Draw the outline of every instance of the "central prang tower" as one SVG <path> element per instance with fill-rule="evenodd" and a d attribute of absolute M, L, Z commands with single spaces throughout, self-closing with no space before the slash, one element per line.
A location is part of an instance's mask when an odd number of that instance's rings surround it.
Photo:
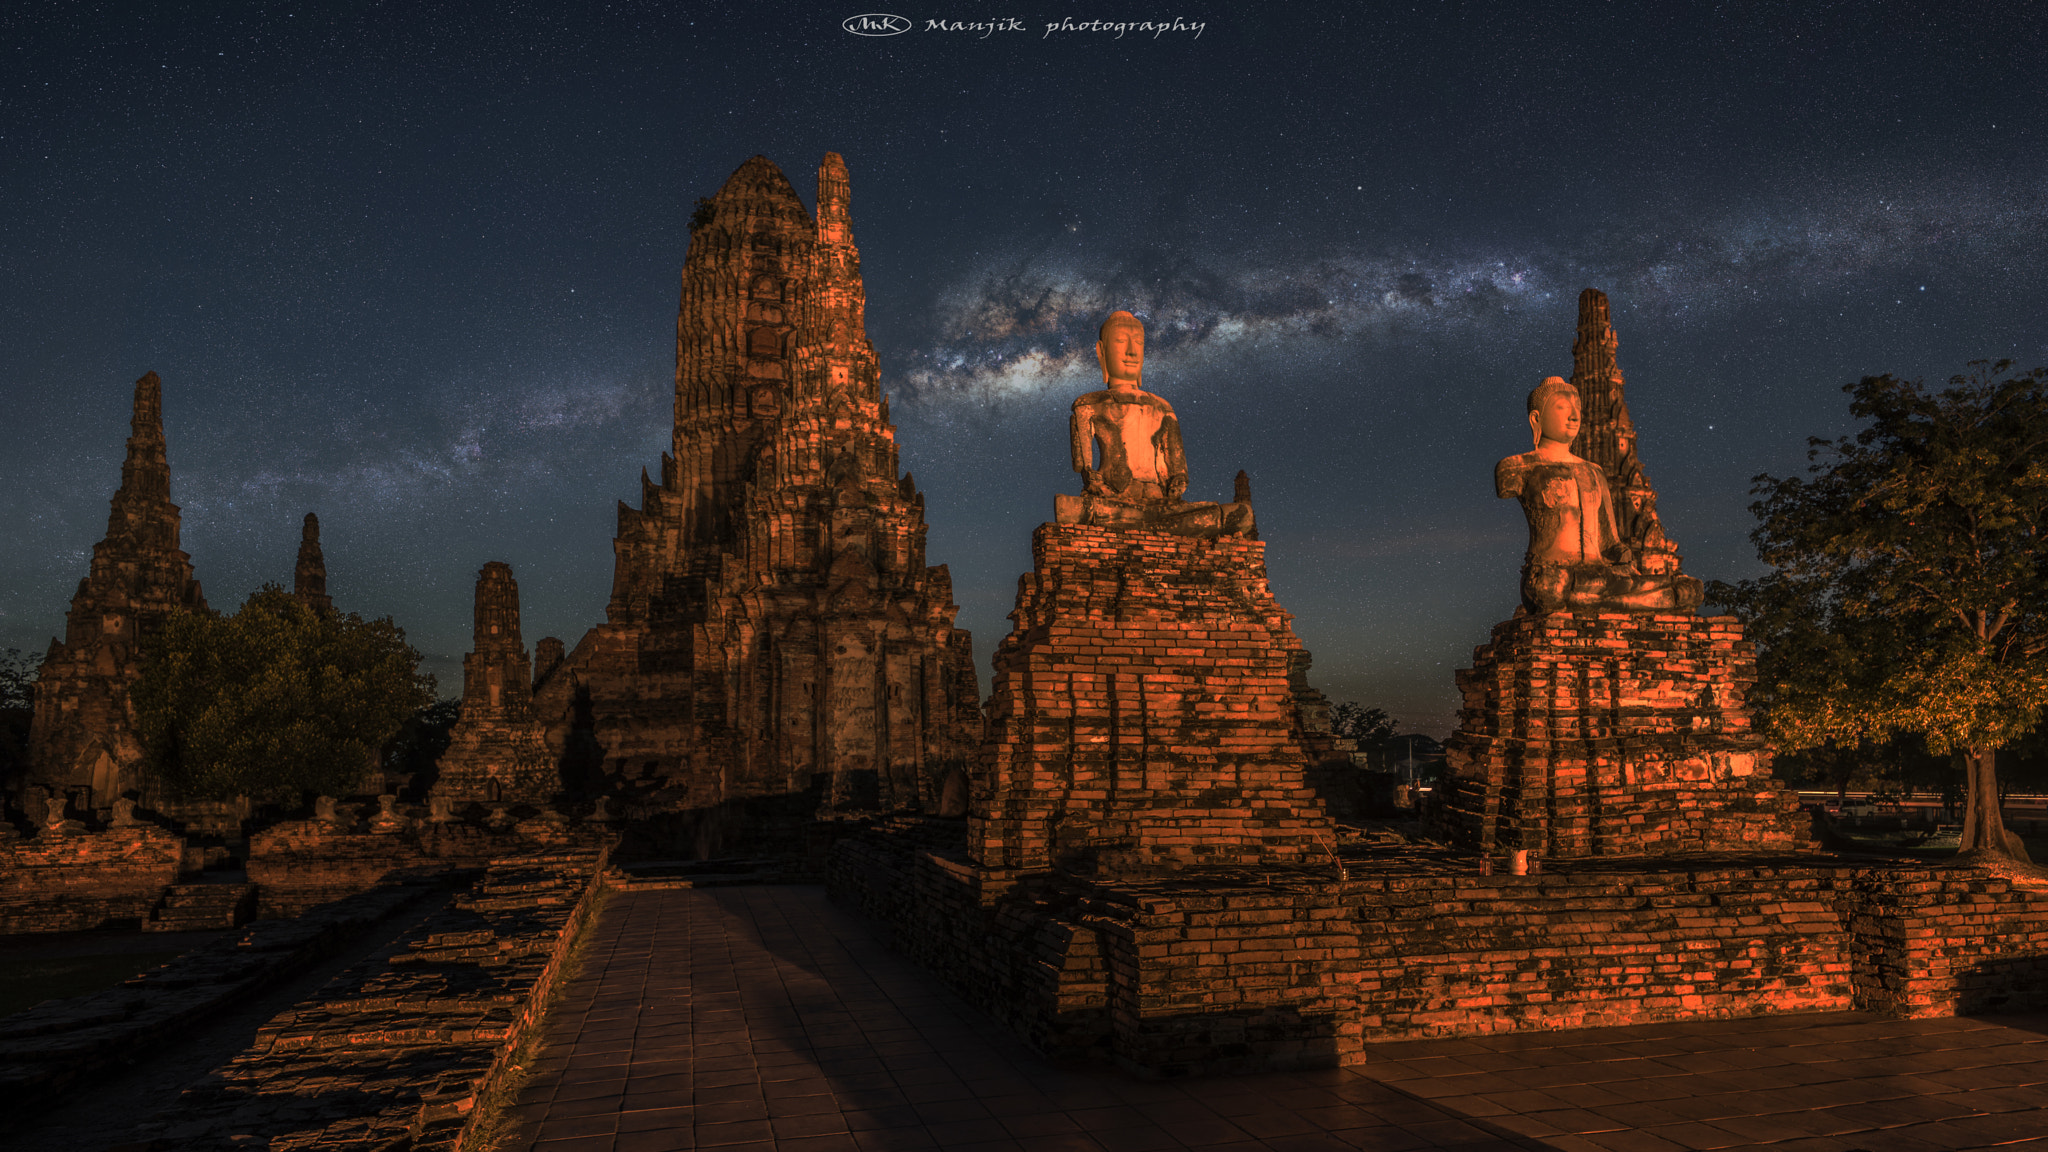
<path fill-rule="evenodd" d="M 554 669 L 539 669 L 538 711 L 571 786 L 620 793 L 660 809 L 699 809 L 729 800 L 814 795 L 823 809 L 907 808 L 937 800 L 945 774 L 962 766 L 982 736 L 969 633 L 955 628 L 948 571 L 925 563 L 923 500 L 899 465 L 875 353 L 864 332 L 864 291 L 850 225 L 848 172 L 837 154 L 820 163 L 815 221 L 776 165 L 756 155 L 693 215 L 678 318 L 673 453 L 663 455 L 659 484 L 643 475 L 640 507 L 620 506 L 608 616 Z"/>

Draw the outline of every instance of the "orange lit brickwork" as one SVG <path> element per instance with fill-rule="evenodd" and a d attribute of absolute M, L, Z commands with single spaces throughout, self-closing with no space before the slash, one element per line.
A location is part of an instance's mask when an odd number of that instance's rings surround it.
<path fill-rule="evenodd" d="M 1307 762 L 1291 671 L 1305 667 L 1305 654 L 1267 586 L 1262 543 L 1241 538 L 1200 539 L 1152 531 L 1044 524 L 1034 533 L 1034 571 L 1021 578 L 1014 630 L 997 651 L 989 724 L 970 812 L 970 852 L 984 868 L 1122 873 L 1191 865 L 1303 860 L 1325 853 L 1331 824 L 1303 778 Z"/>
<path fill-rule="evenodd" d="M 827 880 L 835 897 L 893 925 L 893 941 L 1043 1052 L 1064 1057 L 1101 1057 L 1143 1072 L 1182 1074 L 1360 1062 L 1371 1041 L 1857 1009 L 1890 1015 L 1931 1016 L 2048 1009 L 2048 895 L 1972 869 L 1869 865 L 1826 856 L 1563 862 L 1537 876 L 1475 875 L 1470 857 L 1421 847 L 1350 856 L 1346 880 L 1326 865 L 1212 870 L 1199 875 L 1100 881 L 1058 876 L 1000 886 L 928 835 L 902 828 L 875 830 L 837 845 Z"/>
<path fill-rule="evenodd" d="M 1556 613 L 1518 616 L 1495 627 L 1492 642 L 1475 650 L 1474 667 L 1456 674 L 1463 697 L 1460 729 L 1448 743 L 1443 823 L 1458 845 L 1488 853 L 1519 849 L 1554 858 L 1723 851 L 1764 852 L 1807 848 L 1806 824 L 1794 795 L 1770 778 L 1768 752 L 1753 729 L 1744 694 L 1754 679 L 1754 653 L 1733 616 Z"/>

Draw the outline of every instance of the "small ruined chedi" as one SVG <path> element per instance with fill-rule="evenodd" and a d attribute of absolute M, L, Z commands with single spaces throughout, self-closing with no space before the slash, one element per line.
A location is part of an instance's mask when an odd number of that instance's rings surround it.
<path fill-rule="evenodd" d="M 1702 584 L 1679 570 L 1680 560 L 1655 511 L 1655 495 L 1638 459 L 1605 295 L 1589 288 L 1582 295 L 1572 381 L 1550 376 L 1528 397 L 1528 419 L 1536 447 L 1500 461 L 1495 473 L 1497 495 L 1520 499 L 1531 533 L 1521 577 L 1521 606 L 1457 677 L 1464 699 L 1460 729 L 1449 742 L 1444 820 L 1458 843 L 1485 853 L 1557 857 L 1787 849 L 1802 845 L 1796 798 L 1770 780 L 1764 744 L 1753 730 L 1743 696 L 1754 675 L 1750 650 L 1734 617 L 1699 618 Z"/>
<path fill-rule="evenodd" d="M 1230 504 L 1186 502 L 1187 466 L 1172 405 L 1141 387 L 1143 328 L 1129 312 L 1116 312 L 1102 326 L 1096 351 L 1108 387 L 1075 400 L 1071 422 L 1073 465 L 1084 477 L 1083 497 L 1059 496 L 1055 520 L 1034 532 L 1034 571 L 1021 579 L 1013 631 L 996 652 L 989 736 L 976 777 L 969 846 L 981 866 L 1002 869 L 1086 869 L 1110 874 L 1202 864 L 1297 860 L 1325 850 L 1330 823 L 1307 783 L 1302 704 L 1321 700 L 1304 682 L 1308 658 L 1268 587 L 1248 496 Z"/>
<path fill-rule="evenodd" d="M 619 506 L 614 583 L 605 618 L 537 684 L 535 703 L 551 754 L 582 789 L 630 798 L 640 811 L 700 810 L 726 802 L 780 799 L 811 812 L 936 806 L 946 778 L 964 764 L 981 735 L 970 635 L 956 627 L 948 569 L 926 564 L 923 498 L 902 474 L 875 353 L 863 330 L 864 290 L 850 224 L 848 171 L 838 155 L 828 153 L 819 168 L 815 219 L 775 165 L 757 155 L 693 216 L 677 328 L 673 455 L 663 454 L 658 484 L 643 477 L 640 507 Z"/>
<path fill-rule="evenodd" d="M 90 570 L 71 601 L 63 640 L 52 640 L 39 676 L 29 740 L 28 786 L 68 797 L 79 812 L 108 807 L 124 792 L 143 792 L 145 807 L 159 806 L 145 768 L 145 753 L 134 731 L 129 691 L 140 672 L 140 641 L 174 611 L 207 606 L 189 556 L 180 547 L 180 511 L 170 500 L 170 477 L 162 415 L 161 379 L 152 371 L 135 383 L 131 429 L 119 488 L 112 498 L 106 537 L 94 546 Z"/>
<path fill-rule="evenodd" d="M 546 805 L 563 788 L 559 771 L 544 742 L 535 710 L 530 660 L 521 637 L 518 587 L 509 564 L 493 561 L 479 571 L 475 593 L 473 650 L 464 657 L 464 687 L 459 718 L 450 735 L 450 743 L 438 762 L 438 776 L 432 791 L 433 800 L 455 807 L 472 803 Z"/>

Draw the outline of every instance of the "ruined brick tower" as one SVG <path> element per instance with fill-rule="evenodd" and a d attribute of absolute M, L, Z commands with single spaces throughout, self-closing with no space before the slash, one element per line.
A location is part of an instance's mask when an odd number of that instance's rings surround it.
<path fill-rule="evenodd" d="M 94 547 L 89 573 L 80 583 L 68 613 L 64 640 L 53 639 L 39 677 L 30 737 L 28 784 L 70 794 L 77 810 L 109 806 L 121 793 L 145 790 L 144 752 L 134 733 L 128 691 L 139 673 L 139 642 L 176 609 L 204 609 L 205 602 L 188 555 L 180 547 L 180 513 L 169 497 L 169 470 L 161 410 L 161 381 L 152 371 L 136 381 L 130 434 L 119 490 L 113 495 L 106 537 Z"/>
<path fill-rule="evenodd" d="M 441 758 L 434 793 L 459 805 L 473 802 L 546 804 L 560 788 L 554 758 L 548 754 L 537 723 L 528 656 L 521 637 L 519 591 L 510 566 L 493 560 L 479 571 L 475 593 L 473 650 L 464 658 L 464 689 L 459 720 L 450 735 L 450 745 Z"/>
<path fill-rule="evenodd" d="M 326 571 L 319 536 L 319 523 L 316 515 L 309 512 L 305 517 L 302 529 L 302 539 L 296 562 L 294 577 L 294 597 L 323 614 L 332 612 L 332 600 L 326 589 Z"/>
<path fill-rule="evenodd" d="M 1573 347 L 1574 366 L 1571 381 L 1581 397 L 1582 425 L 1570 448 L 1575 454 L 1600 466 L 1606 475 L 1620 536 L 1635 552 L 1643 572 L 1668 573 L 1680 570 L 1677 546 L 1666 537 L 1656 510 L 1656 495 L 1638 457 L 1636 433 L 1625 402 L 1624 383 L 1617 359 L 1618 338 L 1611 323 L 1608 296 L 1595 288 L 1586 288 L 1580 295 L 1577 335 Z"/>
<path fill-rule="evenodd" d="M 537 688 L 550 746 L 584 787 L 619 792 L 658 808 L 698 809 L 730 800 L 807 796 L 826 809 L 917 807 L 936 800 L 942 776 L 962 763 L 981 736 L 969 634 L 955 627 L 948 570 L 925 564 L 923 500 L 899 466 L 876 356 L 863 331 L 864 293 L 849 221 L 848 171 L 835 153 L 820 164 L 815 221 L 776 165 L 757 155 L 693 216 L 678 319 L 673 455 L 663 454 L 659 484 L 643 475 L 640 508 L 620 505 L 613 588 L 605 623 L 587 634 Z"/>

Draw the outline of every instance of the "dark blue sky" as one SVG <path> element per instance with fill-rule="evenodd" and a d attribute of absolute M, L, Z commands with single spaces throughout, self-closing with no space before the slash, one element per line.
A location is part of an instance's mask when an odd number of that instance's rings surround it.
<path fill-rule="evenodd" d="M 1520 399 L 1542 375 L 1568 372 L 1578 289 L 1610 292 L 1644 461 L 1688 570 L 1704 578 L 1751 575 L 1749 477 L 1801 467 L 1806 437 L 1848 431 L 1842 384 L 1870 372 L 1941 378 L 1984 356 L 2048 364 L 2048 98 L 2036 81 L 2045 25 L 2031 5 L 1328 4 L 895 9 L 915 30 L 872 39 L 842 31 L 843 10 L 815 4 L 9 6 L 0 32 L 0 486 L 0 646 L 44 647 L 106 523 L 134 377 L 159 370 L 184 542 L 216 607 L 231 608 L 265 580 L 289 582 L 300 517 L 318 511 L 338 605 L 399 620 L 455 692 L 476 568 L 508 560 L 523 585 L 527 637 L 575 638 L 603 616 L 615 507 L 668 443 L 676 292 L 691 207 L 755 152 L 779 162 L 808 201 L 824 151 L 846 156 L 876 344 L 908 468 L 927 495 L 931 561 L 948 563 L 984 672 L 1054 492 L 1079 490 L 1064 460 L 1067 402 L 1096 383 L 1087 345 L 1106 311 L 1130 307 L 1153 325 L 1146 383 L 1180 409 L 1197 498 L 1226 498 L 1237 469 L 1250 471 L 1274 584 L 1332 697 L 1385 706 L 1410 727 L 1443 735 L 1454 721 L 1451 673 L 1511 610 L 1524 531 L 1517 507 L 1490 495 L 1491 462 L 1527 446 Z M 1195 31 L 1045 31 L 1062 19 L 1201 23 Z M 926 22 L 1014 17 L 1025 32 L 933 32 Z"/>

